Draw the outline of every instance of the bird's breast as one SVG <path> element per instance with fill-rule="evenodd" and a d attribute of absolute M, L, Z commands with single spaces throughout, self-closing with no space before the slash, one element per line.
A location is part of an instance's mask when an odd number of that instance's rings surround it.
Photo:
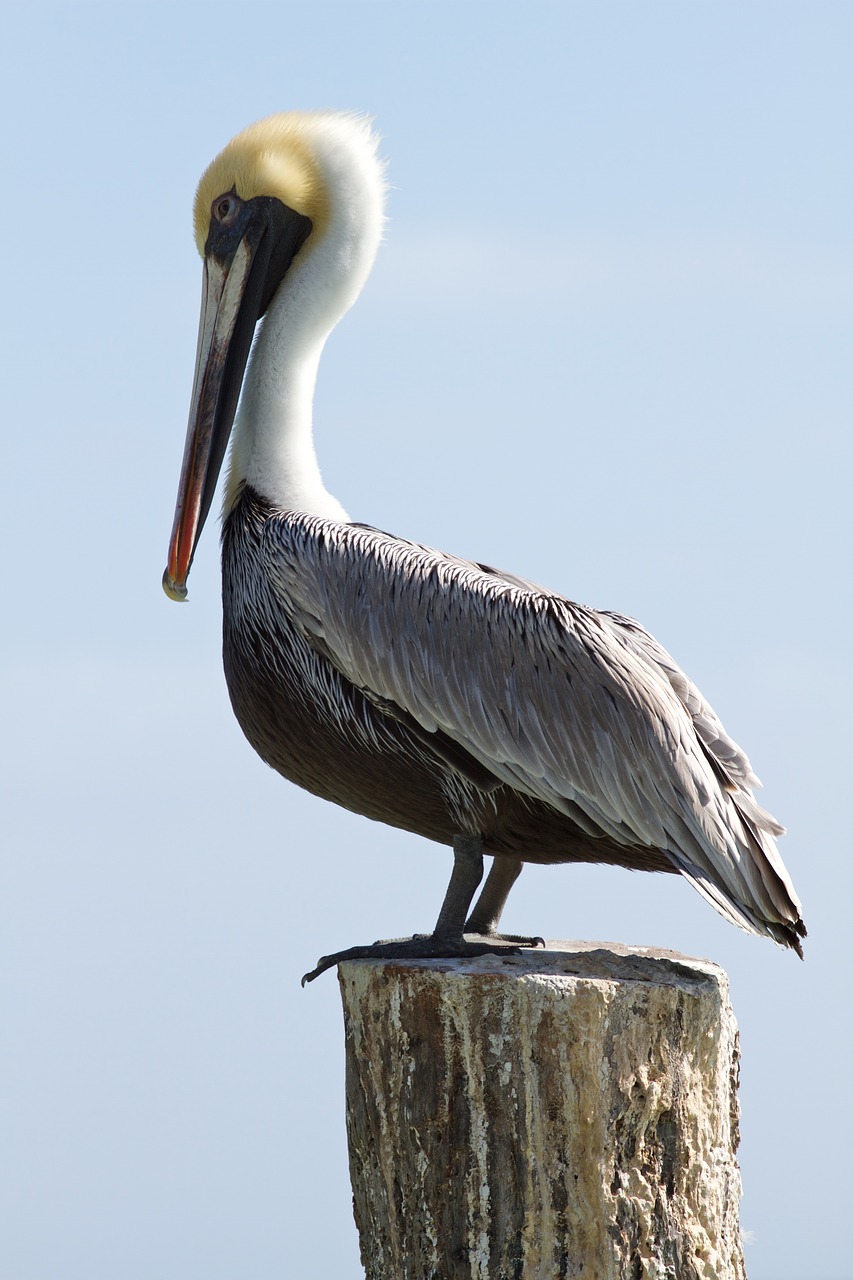
<path fill-rule="evenodd" d="M 476 809 L 489 802 L 463 783 L 392 717 L 377 709 L 332 663 L 300 625 L 289 602 L 267 565 L 264 547 L 266 521 L 274 519 L 283 554 L 287 554 L 288 513 L 275 512 L 250 490 L 245 490 L 227 518 L 223 532 L 223 656 L 226 679 L 234 712 L 250 744 L 267 763 L 293 782 L 319 796 L 371 818 L 450 844 L 459 826 L 481 826 Z M 467 806 L 471 813 L 459 815 L 459 805 Z"/>

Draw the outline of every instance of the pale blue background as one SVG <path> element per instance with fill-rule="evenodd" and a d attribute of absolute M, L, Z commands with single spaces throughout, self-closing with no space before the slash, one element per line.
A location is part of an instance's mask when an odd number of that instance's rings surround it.
<path fill-rule="evenodd" d="M 715 959 L 727 968 L 742 1032 L 743 1202 L 750 1280 L 841 1280 L 849 1276 L 850 911 L 849 444 L 851 423 L 853 10 L 848 3 L 677 3 L 20 5 L 3 10 L 2 304 L 4 317 L 3 550 L 3 1099 L 1 1280 L 353 1280 L 361 1274 L 350 1207 L 343 1120 L 343 1047 L 334 975 L 302 992 L 297 979 L 322 951 L 431 926 L 448 876 L 448 853 L 297 793 L 254 758 L 232 718 L 220 669 L 216 527 L 206 530 L 183 609 L 160 592 L 191 383 L 200 278 L 189 222 L 194 185 L 204 165 L 238 128 L 269 111 L 323 105 L 367 110 L 377 117 L 392 183 L 386 244 L 364 297 L 329 343 L 318 396 L 317 437 L 327 482 L 358 519 L 523 573 L 581 600 L 637 615 L 697 680 L 766 781 L 765 801 L 791 829 L 782 846 L 810 925 L 806 964 L 727 925 L 681 881 L 590 868 L 527 868 L 506 912 L 508 928 L 669 946 Z"/>

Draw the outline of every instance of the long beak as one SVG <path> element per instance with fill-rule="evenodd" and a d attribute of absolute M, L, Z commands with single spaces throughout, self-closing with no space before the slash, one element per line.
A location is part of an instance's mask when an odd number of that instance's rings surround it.
<path fill-rule="evenodd" d="M 258 270 L 258 244 L 247 234 L 225 259 L 208 251 L 204 263 L 203 291 L 195 372 L 186 443 L 167 564 L 162 587 L 173 601 L 187 599 L 186 583 L 195 549 L 211 504 L 234 417 L 253 334 L 261 307 L 262 270 Z"/>
<path fill-rule="evenodd" d="M 169 597 L 180 602 L 187 598 L 186 583 L 195 549 L 212 501 L 232 427 L 255 328 L 312 229 L 312 221 L 273 197 L 257 197 L 243 202 L 233 190 L 213 203 L 223 208 L 219 221 L 212 220 L 205 250 L 202 302 L 194 381 L 183 464 L 163 586 Z"/>

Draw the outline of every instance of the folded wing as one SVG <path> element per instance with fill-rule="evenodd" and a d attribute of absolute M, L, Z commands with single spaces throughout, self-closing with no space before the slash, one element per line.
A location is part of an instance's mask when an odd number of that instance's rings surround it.
<path fill-rule="evenodd" d="M 588 824 L 589 833 L 662 850 L 705 897 L 730 921 L 799 948 L 800 906 L 772 838 L 783 829 L 755 802 L 750 788 L 759 783 L 746 759 L 696 688 L 655 640 L 631 619 L 586 608 L 524 581 L 370 529 L 291 514 L 268 524 L 264 549 L 268 570 L 293 619 L 352 683 L 380 706 L 401 711 L 428 733 L 441 732 L 475 758 L 494 778 Z"/>

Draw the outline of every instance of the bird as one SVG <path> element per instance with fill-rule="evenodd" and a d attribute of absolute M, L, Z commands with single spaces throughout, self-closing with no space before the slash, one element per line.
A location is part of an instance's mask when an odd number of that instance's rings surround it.
<path fill-rule="evenodd" d="M 454 864 L 433 932 L 324 954 L 303 983 L 347 958 L 463 957 L 543 940 L 498 932 L 501 912 L 524 863 L 600 863 L 683 876 L 727 921 L 802 954 L 802 908 L 774 840 L 784 829 L 753 797 L 759 779 L 706 700 L 665 649 L 633 619 L 584 606 L 524 579 L 355 522 L 323 483 L 313 440 L 312 405 L 321 354 L 328 335 L 358 297 L 375 259 L 384 226 L 385 168 L 371 119 L 340 111 L 293 111 L 261 119 L 236 135 L 204 170 L 194 200 L 194 232 L 203 267 L 203 295 L 187 436 L 163 586 L 171 599 L 186 600 L 188 575 L 230 441 L 222 527 L 223 661 L 232 708 L 249 743 L 267 764 L 304 789 L 350 810 L 452 848 Z M 484 855 L 493 859 L 484 884 Z"/>

